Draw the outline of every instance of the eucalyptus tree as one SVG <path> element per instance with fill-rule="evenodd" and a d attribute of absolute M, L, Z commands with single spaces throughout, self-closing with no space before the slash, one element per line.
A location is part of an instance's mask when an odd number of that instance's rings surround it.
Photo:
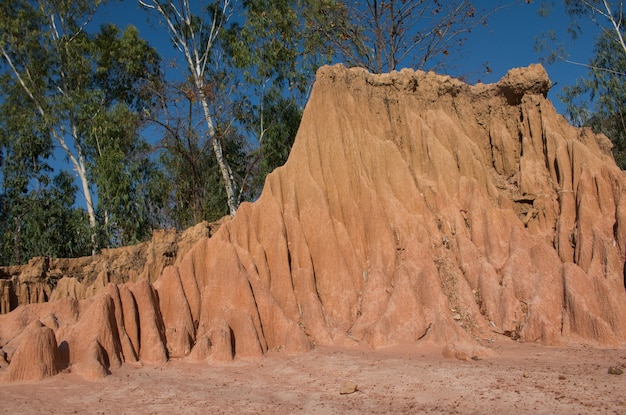
<path fill-rule="evenodd" d="M 271 171 L 285 163 L 289 154 L 299 126 L 302 113 L 309 96 L 316 71 L 321 65 L 332 61 L 326 45 L 320 38 L 310 36 L 309 29 L 318 2 L 310 0 L 244 0 L 242 4 L 241 17 L 230 24 L 224 40 L 225 60 L 237 75 L 239 95 L 235 99 L 235 116 L 242 132 L 253 145 L 248 155 L 248 170 L 241 185 L 242 197 L 253 199 L 258 196 L 266 176 Z"/>
<path fill-rule="evenodd" d="M 578 79 L 574 85 L 563 87 L 563 93 L 560 97 L 565 104 L 568 115 L 574 123 L 591 127 L 594 131 L 605 134 L 613 144 L 612 151 L 616 162 L 622 169 L 626 169 L 626 54 L 621 47 L 621 43 L 611 30 L 600 34 L 595 43 L 594 56 L 588 61 L 589 69 L 586 76 Z"/>
<path fill-rule="evenodd" d="M 235 214 L 239 204 L 236 182 L 230 165 L 224 154 L 222 143 L 218 136 L 218 126 L 215 120 L 216 114 L 212 109 L 216 103 L 215 98 L 215 89 L 221 81 L 210 76 L 216 73 L 224 73 L 220 69 L 220 58 L 215 46 L 233 12 L 233 0 L 220 0 L 204 5 L 200 2 L 193 2 L 189 0 L 168 1 L 154 0 L 138 0 L 140 5 L 150 11 L 154 12 L 165 25 L 171 36 L 174 45 L 183 56 L 193 89 L 188 92 L 202 109 L 206 126 L 205 140 L 210 143 L 220 170 L 224 188 L 227 196 L 227 206 L 231 216 Z"/>
<path fill-rule="evenodd" d="M 80 180 L 91 227 L 95 228 L 96 222 L 95 206 L 88 176 L 84 149 L 79 135 L 77 115 L 74 108 L 78 106 L 77 100 L 84 101 L 90 98 L 78 95 L 76 89 L 85 80 L 80 75 L 80 69 L 84 63 L 84 27 L 92 17 L 96 5 L 85 2 L 62 1 L 56 2 L 18 0 L 10 2 L 2 2 L 2 11 L 0 23 L 0 52 L 9 71 L 31 101 L 47 132 L 65 152 Z"/>
<path fill-rule="evenodd" d="M 216 220 L 229 213 L 226 195 L 222 184 L 220 171 L 209 141 L 203 134 L 205 122 L 202 112 L 198 107 L 193 87 L 189 83 L 171 80 L 160 87 L 157 92 L 161 104 L 150 115 L 150 121 L 156 125 L 162 137 L 156 142 L 155 149 L 158 153 L 163 177 L 161 188 L 166 196 L 163 211 L 169 225 L 181 229 L 191 226 L 203 220 Z M 225 151 L 225 157 L 228 157 L 228 143 L 218 136 L 214 139 L 220 139 Z"/>
<path fill-rule="evenodd" d="M 606 134 L 613 143 L 613 154 L 617 163 L 622 169 L 626 168 L 626 18 L 623 1 L 597 0 L 563 0 L 562 4 L 570 18 L 568 33 L 573 40 L 588 34 L 583 33 L 583 26 L 588 30 L 596 29 L 593 54 L 588 61 L 583 62 L 574 60 L 570 57 L 568 48 L 553 32 L 542 34 L 537 45 L 538 50 L 547 53 L 544 59 L 548 63 L 559 61 L 587 68 L 588 72 L 573 85 L 563 87 L 563 94 L 559 97 L 566 105 L 567 115 L 574 124 L 592 127 L 594 131 Z M 555 5 L 556 1 L 545 1 L 541 3 L 540 13 L 548 16 Z"/>
<path fill-rule="evenodd" d="M 175 81 L 180 88 L 174 99 L 163 99 L 161 115 L 152 117 L 164 130 L 162 162 L 176 186 L 173 204 L 190 206 L 195 220 L 207 217 L 202 203 L 221 197 L 214 185 L 208 194 L 208 169 L 213 159 L 220 171 L 231 215 L 240 201 L 256 197 L 267 173 L 284 163 L 289 155 L 312 84 L 315 72 L 321 64 L 341 61 L 366 67 L 377 72 L 394 69 L 399 65 L 437 66 L 443 63 L 463 41 L 471 28 L 484 22 L 484 13 L 475 9 L 469 1 L 440 2 L 436 0 L 411 2 L 318 0 L 218 0 L 204 4 L 181 0 L 138 0 L 143 7 L 157 15 L 170 34 L 187 70 L 184 79 Z M 198 104 L 204 115 L 204 128 L 192 121 L 192 104 Z M 247 168 L 241 172 L 241 158 L 235 154 L 242 151 L 242 136 L 249 146 L 245 160 Z M 213 147 L 214 159 L 207 157 L 204 152 L 207 142 Z"/>
<path fill-rule="evenodd" d="M 90 236 L 84 209 L 74 207 L 76 189 L 70 174 L 62 171 L 52 177 L 53 173 L 49 160 L 52 150 L 52 139 L 37 122 L 33 123 L 31 115 L 35 110 L 33 104 L 22 92 L 21 88 L 7 82 L 7 76 L 0 76 L 0 89 L 3 93 L 0 103 L 0 264 L 7 265 L 22 263 L 34 255 L 67 256 L 87 255 L 91 249 Z"/>
<path fill-rule="evenodd" d="M 49 137 L 62 152 L 78 178 L 92 236 L 93 250 L 98 248 L 96 230 L 103 226 L 116 244 L 136 240 L 139 235 L 134 228 L 138 210 L 121 209 L 139 199 L 134 192 L 138 186 L 123 186 L 128 182 L 137 181 L 139 165 L 148 168 L 146 148 L 136 133 L 142 122 L 143 108 L 152 105 L 150 91 L 144 87 L 149 81 L 154 84 L 160 75 L 157 52 L 140 38 L 136 29 L 130 27 L 121 33 L 113 25 L 103 26 L 97 34 L 88 33 L 89 25 L 101 1 L 97 0 L 18 0 L 0 3 L 0 51 L 3 73 L 9 85 L 20 89 L 33 109 L 28 121 L 37 126 L 40 135 Z M 109 245 L 112 240 L 106 240 L 103 245 Z"/>
<path fill-rule="evenodd" d="M 162 83 L 159 53 L 140 37 L 136 27 L 129 26 L 122 32 L 115 26 L 108 24 L 102 26 L 99 32 L 90 38 L 93 45 L 92 56 L 91 89 L 99 99 L 91 118 L 83 124 L 89 173 L 97 190 L 100 229 L 104 231 L 104 244 L 123 245 L 140 241 L 150 236 L 152 228 L 162 225 L 155 213 L 163 203 L 163 196 L 159 188 L 159 178 L 162 174 L 153 158 L 153 148 L 139 133 L 146 125 L 148 112 L 159 102 L 153 88 Z"/>

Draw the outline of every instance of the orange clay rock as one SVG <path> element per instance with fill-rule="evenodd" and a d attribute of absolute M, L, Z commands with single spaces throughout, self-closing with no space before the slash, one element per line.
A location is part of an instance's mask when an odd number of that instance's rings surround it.
<path fill-rule="evenodd" d="M 79 258 L 58 258 L 34 257 L 25 265 L 0 267 L 0 314 L 5 314 L 21 305 L 57 300 L 66 297 L 71 297 L 80 300 L 90 297 L 104 288 L 109 283 L 121 284 L 126 282 L 147 279 L 152 282 L 156 280 L 166 266 L 174 264 L 199 240 L 207 237 L 214 233 L 227 218 L 213 223 L 202 222 L 180 233 L 172 229 L 166 230 L 155 230 L 150 241 L 130 246 L 104 250 L 96 255 Z"/>
<path fill-rule="evenodd" d="M 379 76 L 339 66 L 321 68 L 288 163 L 268 177 L 262 196 L 253 204 L 242 204 L 235 218 L 187 259 L 195 265 L 180 264 L 181 278 L 197 280 L 201 298 L 214 297 L 209 303 L 233 330 L 236 344 L 258 344 L 259 349 L 305 350 L 309 344 L 349 344 L 363 342 L 378 347 L 427 339 L 443 344 L 490 337 L 496 332 L 524 341 L 558 344 L 571 337 L 609 344 L 624 342 L 626 306 L 622 274 L 626 232 L 624 228 L 624 176 L 612 159 L 606 137 L 570 127 L 545 97 L 551 83 L 541 65 L 511 71 L 498 84 L 470 86 L 449 77 L 408 70 Z M 242 320 L 243 313 L 256 330 L 231 327 L 231 323 Z M 195 320 L 207 322 L 197 307 L 191 311 Z M 255 310 L 242 312 L 253 303 Z M 292 345 L 283 335 L 287 329 Z"/>
<path fill-rule="evenodd" d="M 145 279 L 115 287 L 102 278 L 100 293 L 88 300 L 28 305 L 0 317 L 0 344 L 6 356 L 16 356 L 22 346 L 15 340 L 32 321 L 40 321 L 56 333 L 62 362 L 76 366 L 88 360 L 96 377 L 125 361 L 163 362 L 170 357 L 217 361 L 260 357 L 269 351 L 304 352 L 317 345 L 369 345 L 376 348 L 409 343 L 432 342 L 441 346 L 444 355 L 460 359 L 480 358 L 491 353 L 484 346 L 498 333 L 516 340 L 553 345 L 582 341 L 598 345 L 621 345 L 626 339 L 626 297 L 624 287 L 624 251 L 626 247 L 626 180 L 615 164 L 607 137 L 571 127 L 546 98 L 551 83 L 541 65 L 512 70 L 497 84 L 471 86 L 446 76 L 410 70 L 381 75 L 341 66 L 321 67 L 288 162 L 268 176 L 262 195 L 255 203 L 243 203 L 233 219 L 225 222 L 211 238 L 201 238 L 165 269 L 153 286 Z"/>
<path fill-rule="evenodd" d="M 7 369 L 0 377 L 0 381 L 30 381 L 39 380 L 56 374 L 62 369 L 62 363 L 55 336 L 53 330 L 38 321 L 33 321 L 15 338 L 11 341 L 14 345 L 9 344 L 8 348 L 15 351 L 7 360 L 11 361 Z"/>

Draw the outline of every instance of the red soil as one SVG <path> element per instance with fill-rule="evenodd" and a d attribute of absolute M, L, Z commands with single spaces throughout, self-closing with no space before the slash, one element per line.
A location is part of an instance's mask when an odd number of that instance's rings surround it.
<path fill-rule="evenodd" d="M 493 343 L 494 355 L 467 362 L 443 358 L 440 347 L 420 346 L 377 350 L 365 349 L 318 348 L 308 353 L 296 355 L 274 352 L 262 359 L 219 364 L 191 363 L 174 359 L 163 365 L 126 364 L 102 380 L 89 382 L 72 373 L 64 373 L 40 382 L 0 384 L 0 413 L 13 414 L 47 413 L 52 414 L 170 414 L 175 413 L 198 414 L 377 414 L 400 413 L 461 414 L 509 413 L 556 414 L 622 414 L 626 412 L 626 376 L 608 375 L 608 367 L 626 367 L 626 350 L 593 348 L 584 346 L 560 348 L 518 343 L 505 339 Z M 356 393 L 343 396 L 338 392 L 345 381 L 355 382 L 359 387 Z"/>

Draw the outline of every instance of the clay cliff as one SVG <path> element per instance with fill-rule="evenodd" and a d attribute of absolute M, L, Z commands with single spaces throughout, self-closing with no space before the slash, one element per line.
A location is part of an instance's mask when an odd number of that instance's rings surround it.
<path fill-rule="evenodd" d="M 399 344 L 428 342 L 440 344 L 445 355 L 466 358 L 488 352 L 489 341 L 499 334 L 520 341 L 556 345 L 572 342 L 619 346 L 626 340 L 626 299 L 623 274 L 626 243 L 626 179 L 611 157 L 609 139 L 569 125 L 546 98 L 551 82 L 542 66 L 514 69 L 495 84 L 472 86 L 446 76 L 409 70 L 382 75 L 337 66 L 320 69 L 288 162 L 268 176 L 261 198 L 254 203 L 243 203 L 235 216 L 210 238 L 202 238 L 173 265 L 166 267 L 153 285 L 146 279 L 104 287 L 98 294 L 81 300 L 67 296 L 54 302 L 21 306 L 0 318 L 0 369 L 5 380 L 36 379 L 70 368 L 89 378 L 99 378 L 126 361 L 163 362 L 172 357 L 220 361 L 263 356 L 268 350 L 304 352 L 318 345 L 369 345 L 375 348 Z"/>
<path fill-rule="evenodd" d="M 202 222 L 182 232 L 171 229 L 155 230 L 150 241 L 130 246 L 103 250 L 97 255 L 78 258 L 64 258 L 34 257 L 25 265 L 0 267 L 0 314 L 5 314 L 21 305 L 51 301 L 70 296 L 78 300 L 90 297 L 110 283 L 118 284 L 145 279 L 153 282 L 159 277 L 166 266 L 175 264 L 199 239 L 209 237 L 216 231 L 226 218 L 213 223 Z"/>

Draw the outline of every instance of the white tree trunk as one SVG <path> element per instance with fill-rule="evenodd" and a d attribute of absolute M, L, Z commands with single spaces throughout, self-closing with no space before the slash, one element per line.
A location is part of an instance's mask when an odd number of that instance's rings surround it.
<path fill-rule="evenodd" d="M 75 147 L 77 151 L 77 156 L 75 157 L 60 136 L 57 140 L 65 150 L 73 164 L 74 168 L 80 179 L 83 193 L 86 203 L 90 226 L 93 230 L 96 226 L 96 218 L 94 205 L 89 182 L 87 175 L 87 171 L 83 154 L 82 149 L 78 143 L 77 138 L 77 133 L 75 125 L 72 125 L 72 130 L 75 143 Z M 95 242 L 95 238 L 94 240 L 91 242 Z"/>
<path fill-rule="evenodd" d="M 77 157 L 73 154 L 65 140 L 51 125 L 47 127 L 54 138 L 66 153 L 80 179 L 83 193 L 86 202 L 86 206 L 88 214 L 90 227 L 94 229 L 96 225 L 96 219 L 94 206 L 86 170 L 83 153 L 78 146 Z M 15 66 L 11 58 L 3 47 L 2 54 L 10 67 L 19 84 L 36 106 L 38 112 L 45 119 L 46 113 L 41 104 L 36 98 L 31 90 L 22 77 L 20 73 Z M 76 141 L 76 131 L 75 126 L 72 126 L 73 136 Z"/>
<path fill-rule="evenodd" d="M 234 216 L 238 207 L 235 183 L 231 168 L 224 156 L 222 146 L 216 134 L 215 128 L 213 123 L 207 98 L 204 93 L 204 86 L 201 80 L 200 80 L 197 87 L 200 92 L 200 97 L 207 125 L 209 137 L 223 179 L 227 196 L 227 201 L 230 215 Z"/>
<path fill-rule="evenodd" d="M 171 0 L 163 2 L 156 0 L 138 0 L 139 4 L 144 7 L 155 11 L 164 19 L 173 37 L 174 43 L 179 50 L 183 53 L 192 76 L 201 102 L 207 126 L 208 139 L 212 141 L 212 146 L 224 183 L 230 215 L 234 216 L 238 207 L 235 182 L 231 169 L 223 154 L 223 148 L 217 137 L 214 124 L 205 90 L 205 72 L 209 59 L 209 53 L 218 34 L 225 21 L 224 17 L 232 0 L 224 0 L 221 9 L 222 15 L 214 15 L 209 27 L 205 27 L 209 36 L 203 44 L 199 39 L 202 28 L 198 29 L 192 26 L 192 14 L 189 0 L 181 0 L 177 5 Z"/>

